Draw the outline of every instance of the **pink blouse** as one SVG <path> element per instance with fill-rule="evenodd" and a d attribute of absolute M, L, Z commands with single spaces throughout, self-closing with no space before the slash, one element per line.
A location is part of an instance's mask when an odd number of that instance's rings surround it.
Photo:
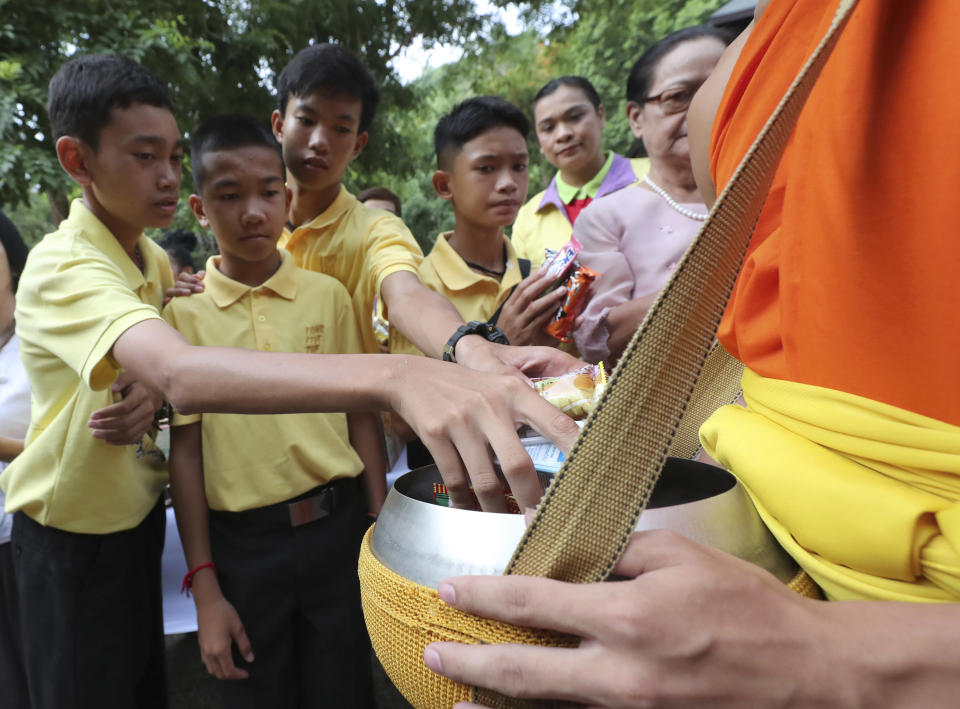
<path fill-rule="evenodd" d="M 702 223 L 681 214 L 654 192 L 635 184 L 594 201 L 580 215 L 572 231 L 583 247 L 579 257 L 580 263 L 603 274 L 593 284 L 591 299 L 583 312 L 584 322 L 573 334 L 580 355 L 587 361 L 595 363 L 609 358 L 606 318 L 611 308 L 633 299 L 659 291 L 666 283 L 676 265 L 696 235 Z M 697 213 L 707 213 L 704 203 L 685 203 L 680 206 Z"/>

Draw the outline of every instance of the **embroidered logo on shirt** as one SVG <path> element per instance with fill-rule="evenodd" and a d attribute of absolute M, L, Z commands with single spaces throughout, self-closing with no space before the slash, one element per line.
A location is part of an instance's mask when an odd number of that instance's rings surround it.
<path fill-rule="evenodd" d="M 323 339 L 324 324 L 306 326 L 305 353 L 316 353 L 320 352 Z"/>

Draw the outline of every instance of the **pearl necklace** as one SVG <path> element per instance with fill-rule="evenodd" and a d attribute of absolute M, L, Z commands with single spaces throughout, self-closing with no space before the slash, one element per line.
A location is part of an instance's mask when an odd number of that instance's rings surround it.
<path fill-rule="evenodd" d="M 643 181 L 656 193 L 660 196 L 676 211 L 684 216 L 697 221 L 705 221 L 709 215 L 705 213 L 698 213 L 683 207 L 677 202 L 662 188 L 653 182 L 648 175 L 644 175 Z"/>

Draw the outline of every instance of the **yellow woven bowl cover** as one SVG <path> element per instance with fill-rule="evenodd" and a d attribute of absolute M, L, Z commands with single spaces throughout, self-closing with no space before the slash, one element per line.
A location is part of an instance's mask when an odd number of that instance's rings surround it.
<path fill-rule="evenodd" d="M 373 554 L 370 543 L 373 526 L 363 538 L 359 560 L 359 574 L 363 611 L 372 646 L 389 677 L 408 701 L 418 709 L 436 709 L 452 707 L 457 701 L 470 701 L 472 688 L 452 681 L 431 672 L 423 662 L 423 653 L 428 644 L 438 641 L 451 641 L 470 644 L 489 643 L 505 643 L 573 647 L 577 645 L 577 639 L 566 635 L 510 625 L 466 614 L 445 604 L 434 589 L 414 583 L 388 569 Z"/>
<path fill-rule="evenodd" d="M 459 701 L 471 701 L 473 688 L 449 680 L 431 672 L 423 662 L 423 654 L 427 644 L 438 641 L 451 641 L 469 644 L 491 644 L 508 643 L 564 647 L 576 647 L 577 638 L 553 632 L 520 627 L 473 616 L 454 609 L 440 600 L 435 590 L 410 581 L 387 568 L 373 554 L 370 543 L 373 526 L 363 538 L 359 560 L 359 576 L 363 611 L 372 646 L 389 677 L 408 701 L 418 709 L 447 709 Z M 805 596 L 820 598 L 819 588 L 801 571 L 788 586 Z M 533 706 L 532 702 L 516 702 L 515 706 Z"/>

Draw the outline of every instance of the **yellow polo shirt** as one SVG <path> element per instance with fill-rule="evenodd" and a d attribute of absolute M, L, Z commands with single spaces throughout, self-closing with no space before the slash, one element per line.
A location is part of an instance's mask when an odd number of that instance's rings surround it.
<path fill-rule="evenodd" d="M 193 344 L 282 352 L 336 354 L 361 352 L 361 346 L 348 292 L 333 278 L 297 268 L 291 255 L 281 251 L 282 266 L 262 285 L 253 288 L 224 276 L 218 269 L 219 256 L 211 257 L 206 264 L 205 291 L 189 298 L 174 298 L 163 311 L 163 317 Z M 349 443 L 346 414 L 318 414 L 252 415 L 230 414 L 174 415 L 173 426 L 202 421 L 202 453 L 206 495 L 211 510 L 241 511 L 287 500 L 336 478 L 357 476 L 363 469 L 362 461 Z M 318 367 L 317 376 L 333 377 L 337 374 Z M 256 381 L 250 381 L 251 390 L 259 385 Z"/>
<path fill-rule="evenodd" d="M 383 280 L 392 273 L 407 270 L 415 273 L 423 257 L 421 250 L 402 220 L 387 211 L 366 207 L 342 186 L 339 193 L 329 208 L 308 223 L 291 231 L 285 230 L 279 244 L 292 254 L 298 267 L 332 276 L 345 286 L 352 298 L 364 353 L 379 353 L 372 325 L 374 297 L 379 294 Z"/>
<path fill-rule="evenodd" d="M 480 274 L 470 269 L 464 260 L 450 245 L 448 240 L 453 232 L 447 232 L 439 235 L 431 251 L 421 264 L 418 271 L 421 282 L 428 288 L 442 295 L 451 301 L 466 323 L 473 320 L 487 321 L 508 298 L 512 290 L 522 279 L 516 255 L 510 241 L 504 237 L 506 251 L 505 272 L 501 280 Z M 420 351 L 396 330 L 390 330 L 390 353 L 422 355 Z"/>
<path fill-rule="evenodd" d="M 148 438 L 137 445 L 113 446 L 93 438 L 86 424 L 91 413 L 119 399 L 109 390 L 121 370 L 109 352 L 120 335 L 134 324 L 158 317 L 165 289 L 174 283 L 165 251 L 144 235 L 138 241 L 146 267 L 142 274 L 109 231 L 79 200 L 73 201 L 68 218 L 31 251 L 17 291 L 16 320 L 22 358 L 33 389 L 32 418 L 25 451 L 3 472 L 7 513 L 21 510 L 39 523 L 71 532 L 104 534 L 136 527 L 155 505 L 167 480 L 166 462 Z"/>

